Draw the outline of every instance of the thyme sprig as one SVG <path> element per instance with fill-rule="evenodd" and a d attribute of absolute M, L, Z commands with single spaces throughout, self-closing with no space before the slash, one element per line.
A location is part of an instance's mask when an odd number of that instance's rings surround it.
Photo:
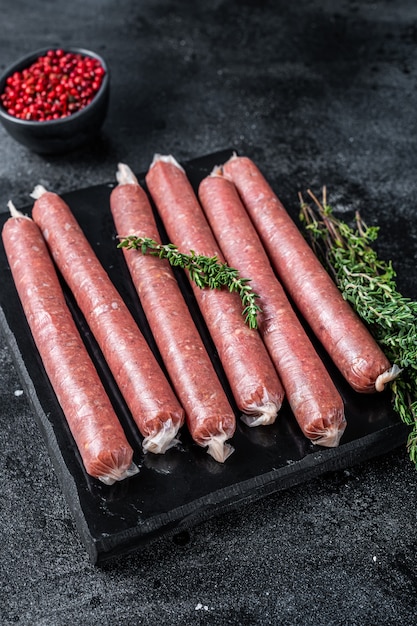
<path fill-rule="evenodd" d="M 417 303 L 404 296 L 397 290 L 396 273 L 391 262 L 380 259 L 373 245 L 378 236 L 379 226 L 367 226 L 357 211 L 355 215 L 355 226 L 351 227 L 345 222 L 335 216 L 331 207 L 327 202 L 326 187 L 324 189 L 321 203 L 309 189 L 308 194 L 313 202 L 313 206 L 304 201 L 300 193 L 300 219 L 304 226 L 314 250 L 333 277 L 344 298 L 349 301 L 357 313 L 367 324 L 374 337 L 392 363 L 396 363 L 403 371 L 391 384 L 393 407 L 403 422 L 411 427 L 407 443 L 407 447 L 411 461 L 417 466 Z"/>
<path fill-rule="evenodd" d="M 210 257 L 198 254 L 191 250 L 189 254 L 183 253 L 173 243 L 161 244 L 150 238 L 131 235 L 121 238 L 118 247 L 123 248 L 140 250 L 144 254 L 148 254 L 167 260 L 171 266 L 186 269 L 191 280 L 200 288 L 221 289 L 225 286 L 231 292 L 237 292 L 242 302 L 243 309 L 242 313 L 248 326 L 252 329 L 257 329 L 257 315 L 262 310 L 256 303 L 258 296 L 249 284 L 251 279 L 241 277 L 237 269 L 233 268 L 222 262 L 215 256 Z"/>

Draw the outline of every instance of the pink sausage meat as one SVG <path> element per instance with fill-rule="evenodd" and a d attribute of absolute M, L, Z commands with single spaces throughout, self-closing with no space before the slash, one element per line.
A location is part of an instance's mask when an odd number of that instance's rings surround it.
<path fill-rule="evenodd" d="M 191 283 L 199 306 L 219 355 L 237 405 L 242 412 L 244 421 L 250 425 L 269 424 L 273 422 L 282 403 L 284 392 L 274 367 L 258 332 L 248 327 L 243 320 L 240 298 L 237 294 L 232 294 L 225 290 L 200 289 Z M 222 256 L 193 189 L 184 171 L 171 156 L 156 156 L 146 176 L 146 184 L 159 212 L 171 242 L 187 253 L 191 250 L 206 256 L 216 256 L 222 261 Z"/>
<path fill-rule="evenodd" d="M 249 158 L 233 156 L 223 167 L 223 174 L 234 183 L 267 251 L 273 265 L 282 282 L 299 310 L 342 374 L 355 391 L 368 393 L 383 389 L 385 381 L 390 380 L 390 371 L 395 377 L 395 367 L 391 369 L 391 365 L 363 323 L 343 297 L 328 273 L 327 273 L 277 197 L 257 167 Z"/>
<path fill-rule="evenodd" d="M 3 227 L 2 238 L 17 291 L 34 340 L 51 383 L 75 441 L 87 473 L 109 485 L 138 472 L 137 468 L 132 462 L 133 451 L 128 442 L 99 377 L 83 343 L 67 305 L 52 261 L 41 233 L 36 224 L 29 217 L 11 217 Z"/>

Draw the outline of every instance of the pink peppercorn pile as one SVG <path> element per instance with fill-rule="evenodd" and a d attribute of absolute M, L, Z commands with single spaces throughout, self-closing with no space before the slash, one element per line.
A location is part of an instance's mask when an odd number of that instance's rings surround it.
<path fill-rule="evenodd" d="M 80 110 L 90 103 L 98 91 L 102 83 L 105 71 L 99 60 L 78 53 L 68 52 L 58 49 L 48 51 L 45 55 L 41 56 L 29 67 L 8 77 L 4 91 L 0 96 L 1 102 L 8 114 L 24 120 L 41 121 L 55 120 L 66 117 Z"/>

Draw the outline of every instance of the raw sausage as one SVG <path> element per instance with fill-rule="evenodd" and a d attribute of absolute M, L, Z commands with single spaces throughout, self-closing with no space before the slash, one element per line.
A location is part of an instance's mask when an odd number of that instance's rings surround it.
<path fill-rule="evenodd" d="M 241 303 L 238 294 L 232 294 L 225 290 L 200 289 L 191 283 L 199 306 L 219 355 L 237 405 L 243 414 L 242 419 L 251 426 L 273 423 L 283 400 L 284 392 L 275 369 L 258 332 L 245 324 L 241 312 Z M 193 189 L 183 169 L 172 156 L 156 155 L 146 175 L 146 184 L 159 212 L 170 240 L 186 253 L 192 250 L 199 254 L 218 257 L 222 261 L 222 256 Z"/>
<path fill-rule="evenodd" d="M 185 411 L 188 428 L 194 441 L 199 445 L 208 448 L 208 453 L 219 462 L 224 462 L 234 449 L 225 442 L 233 436 L 236 425 L 235 416 L 190 313 L 168 261 L 149 255 L 144 255 L 138 250 L 122 248 L 133 281 L 151 329 L 174 388 Z M 159 241 L 159 233 L 148 197 L 128 167 L 120 163 L 117 174 L 118 185 L 113 190 L 110 197 L 111 210 L 119 238 L 134 235 Z"/>
<path fill-rule="evenodd" d="M 342 374 L 355 391 L 366 393 L 382 390 L 387 382 L 398 374 L 399 368 L 392 366 L 363 323 L 343 297 L 330 276 L 325 270 L 278 198 L 256 165 L 247 157 L 232 156 L 223 166 L 223 172 L 236 186 L 244 204 L 257 230 L 265 248 L 278 275 L 299 310 Z"/>
<path fill-rule="evenodd" d="M 328 447 L 337 447 L 346 426 L 343 401 L 326 369 L 306 334 L 271 266 L 268 257 L 233 184 L 217 170 L 200 182 L 198 194 L 204 210 L 222 251 L 228 263 L 239 270 L 243 276 L 251 274 L 253 288 L 260 297 L 260 331 L 283 384 L 288 401 L 295 417 L 304 435 L 317 444 Z"/>
<path fill-rule="evenodd" d="M 163 453 L 177 442 L 176 436 L 184 420 L 184 412 L 150 348 L 120 295 L 107 275 L 67 204 L 57 195 L 38 186 L 32 195 L 37 198 L 34 204 L 32 214 L 34 220 L 39 226 L 48 245 L 54 260 L 73 294 L 101 350 L 119 388 L 144 439 L 142 444 L 145 451 Z"/>
<path fill-rule="evenodd" d="M 138 468 L 132 462 L 133 451 L 128 441 L 79 334 L 65 300 L 54 266 L 39 228 L 30 218 L 23 216 L 11 208 L 12 216 L 5 224 L 2 231 L 2 238 L 15 285 L 34 340 L 51 383 L 75 441 L 87 473 L 105 483 L 110 484 L 138 472 Z"/>

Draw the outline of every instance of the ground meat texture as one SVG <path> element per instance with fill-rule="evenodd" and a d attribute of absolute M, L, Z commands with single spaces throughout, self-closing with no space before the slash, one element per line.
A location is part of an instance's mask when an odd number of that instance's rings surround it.
<path fill-rule="evenodd" d="M 260 240 L 241 202 L 235 186 L 221 175 L 213 174 L 202 181 L 199 188 L 199 197 L 204 210 L 222 251 L 228 263 L 245 275 L 251 272 L 253 289 L 260 296 L 259 303 L 262 310 L 260 317 L 260 331 L 282 381 L 289 404 L 304 435 L 317 444 L 329 447 L 337 446 L 346 426 L 343 401 L 325 367 L 306 334 L 271 266 Z"/>
<path fill-rule="evenodd" d="M 299 310 L 342 374 L 355 391 L 367 393 L 384 388 L 382 381 L 388 381 L 391 365 L 365 326 L 347 302 L 343 298 L 329 274 L 325 270 L 276 195 L 258 168 L 249 158 L 234 156 L 223 165 L 223 174 L 235 184 L 243 202 L 257 230 L 272 263 L 283 284 Z"/>
<path fill-rule="evenodd" d="M 245 324 L 242 314 L 242 308 L 239 296 L 226 290 L 200 289 L 191 281 L 193 291 L 214 343 L 239 410 L 243 413 L 242 419 L 249 425 L 268 424 L 273 422 L 282 403 L 284 394 L 280 380 L 258 332 Z M 192 187 L 184 171 L 172 156 L 156 156 L 146 176 L 147 187 L 155 203 L 171 242 L 178 246 L 180 250 L 186 253 L 193 249 L 197 254 L 209 256 L 218 256 L 220 261 L 224 260 Z"/>
<path fill-rule="evenodd" d="M 233 449 L 225 441 L 233 436 L 236 425 L 235 416 L 198 331 L 168 261 L 149 255 L 144 255 L 138 250 L 122 248 L 133 281 L 149 324 L 176 393 L 185 411 L 187 425 L 193 439 L 199 446 L 208 447 L 208 451 L 218 462 L 224 462 Z M 159 241 L 159 236 L 154 216 L 146 193 L 138 183 L 119 184 L 112 192 L 110 199 L 111 209 L 118 236 L 137 235 Z"/>
<path fill-rule="evenodd" d="M 75 298 L 101 350 L 136 424 L 144 438 L 143 443 L 144 450 L 156 453 L 164 453 L 168 448 L 177 443 L 176 435 L 184 420 L 184 412 L 150 348 L 120 295 L 107 275 L 67 204 L 56 194 L 49 192 L 40 192 L 33 208 L 33 218 L 40 228 L 58 267 Z"/>
<path fill-rule="evenodd" d="M 12 217 L 5 223 L 2 233 L 3 242 L 14 281 L 27 321 L 47 374 L 64 414 L 87 473 L 107 484 L 111 484 L 137 472 L 137 468 L 132 462 L 133 453 L 96 370 L 89 356 L 69 310 L 53 264 L 40 231 L 33 221 L 25 217 Z"/>

